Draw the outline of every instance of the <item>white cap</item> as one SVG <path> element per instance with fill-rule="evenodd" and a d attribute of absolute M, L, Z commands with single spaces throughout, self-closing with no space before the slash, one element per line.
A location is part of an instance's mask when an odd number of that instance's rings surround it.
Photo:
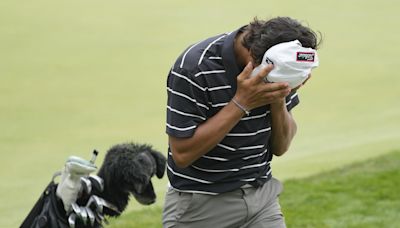
<path fill-rule="evenodd" d="M 306 80 L 312 69 L 319 65 L 319 61 L 318 56 L 316 50 L 309 48 L 304 48 L 298 40 L 288 42 L 280 43 L 269 48 L 265 53 L 262 60 L 261 64 L 254 69 L 251 76 L 255 76 L 260 71 L 262 67 L 272 63 L 274 67 L 270 73 L 266 77 L 267 82 L 288 82 L 290 87 L 294 88 L 302 84 Z"/>

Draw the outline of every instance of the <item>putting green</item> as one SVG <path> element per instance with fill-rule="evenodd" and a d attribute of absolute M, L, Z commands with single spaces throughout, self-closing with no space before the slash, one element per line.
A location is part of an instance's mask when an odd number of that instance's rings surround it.
<path fill-rule="evenodd" d="M 218 33 L 232 30 L 248 22 L 255 16 L 262 18 L 283 15 L 298 18 L 323 33 L 324 40 L 320 53 L 320 67 L 313 73 L 313 77 L 300 92 L 301 104 L 293 111 L 299 127 L 298 134 L 289 152 L 284 156 L 274 160 L 274 174 L 281 178 L 307 175 L 379 154 L 399 147 L 400 107 L 397 100 L 400 94 L 400 79 L 397 72 L 400 33 L 395 30 L 400 19 L 397 11 L 400 3 L 392 0 L 372 1 L 353 0 L 347 1 L 255 1 L 249 2 L 215 1 L 188 2 L 176 1 L 142 1 L 66 0 L 55 1 L 45 0 L 19 2 L 8 0 L 2 0 L 0 4 L 0 149 L 2 156 L 0 171 L 0 227 L 17 227 L 29 211 L 54 172 L 60 169 L 68 156 L 73 155 L 89 158 L 93 149 L 98 149 L 101 153 L 97 163 L 100 164 L 105 152 L 111 145 L 122 142 L 133 141 L 153 144 L 156 149 L 166 153 L 167 140 L 164 130 L 166 94 L 165 90 L 166 74 L 177 55 L 190 44 L 198 40 Z M 161 206 L 166 179 L 157 182 L 156 186 L 160 199 L 157 204 Z M 132 203 L 130 209 L 140 208 L 137 203 Z"/>

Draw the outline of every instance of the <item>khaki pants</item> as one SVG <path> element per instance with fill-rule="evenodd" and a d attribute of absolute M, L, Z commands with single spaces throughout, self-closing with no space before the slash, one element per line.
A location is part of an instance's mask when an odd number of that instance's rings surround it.
<path fill-rule="evenodd" d="M 163 227 L 166 228 L 282 228 L 286 227 L 283 215 L 277 198 L 283 189 L 282 185 L 277 179 L 272 178 L 262 186 L 257 188 L 247 185 L 237 190 L 230 192 L 217 195 L 210 195 L 194 193 L 183 193 L 171 188 L 167 191 L 166 196 L 163 213 Z"/>

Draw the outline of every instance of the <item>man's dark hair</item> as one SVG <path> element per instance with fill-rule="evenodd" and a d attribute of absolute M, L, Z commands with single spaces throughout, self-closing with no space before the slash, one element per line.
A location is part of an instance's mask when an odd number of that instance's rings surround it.
<path fill-rule="evenodd" d="M 271 19 L 267 21 L 255 19 L 247 26 L 242 29 L 248 32 L 243 39 L 243 46 L 249 50 L 256 64 L 260 64 L 264 54 L 269 48 L 279 43 L 292 41 L 296 39 L 300 41 L 303 47 L 307 47 L 317 49 L 320 41 L 316 33 L 296 20 L 288 17 L 277 17 Z"/>

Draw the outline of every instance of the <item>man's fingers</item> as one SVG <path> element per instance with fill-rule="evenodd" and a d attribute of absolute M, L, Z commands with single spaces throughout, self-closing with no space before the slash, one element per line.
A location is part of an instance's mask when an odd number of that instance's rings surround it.
<path fill-rule="evenodd" d="M 260 71 L 258 73 L 256 77 L 255 77 L 257 82 L 259 82 L 263 81 L 266 76 L 272 71 L 273 67 L 273 65 L 271 64 L 266 65 L 268 66 L 262 66 Z"/>
<path fill-rule="evenodd" d="M 289 95 L 291 90 L 289 89 L 279 89 L 281 90 L 277 90 L 270 92 L 264 94 L 264 98 L 269 100 L 270 101 L 271 101 L 284 98 Z"/>
<path fill-rule="evenodd" d="M 267 83 L 263 84 L 262 92 L 271 92 L 281 90 L 290 90 L 289 84 L 286 82 L 277 82 L 275 83 Z"/>
<path fill-rule="evenodd" d="M 253 69 L 253 67 L 252 62 L 249 62 L 245 67 L 243 71 L 239 74 L 238 79 L 240 80 L 244 80 L 250 77 L 251 73 Z"/>
<path fill-rule="evenodd" d="M 263 87 L 263 93 L 264 93 L 263 97 L 270 102 L 272 102 L 272 101 L 284 98 L 290 94 L 291 90 L 287 82 L 278 82 L 276 83 L 265 83 Z"/>

